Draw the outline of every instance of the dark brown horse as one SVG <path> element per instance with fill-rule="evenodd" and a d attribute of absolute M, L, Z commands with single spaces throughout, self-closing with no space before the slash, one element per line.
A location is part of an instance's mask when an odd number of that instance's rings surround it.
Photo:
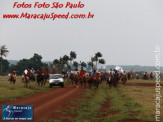
<path fill-rule="evenodd" d="M 44 79 L 43 75 L 39 74 L 37 76 L 37 80 L 38 86 L 42 85 L 41 86 L 45 85 L 44 80 Z"/>
<path fill-rule="evenodd" d="M 89 76 L 87 80 L 89 88 L 90 90 L 92 86 L 94 81 L 94 77 L 93 76 Z"/>
<path fill-rule="evenodd" d="M 44 87 L 47 82 L 49 78 L 49 74 L 44 74 L 43 77 L 43 83 Z"/>

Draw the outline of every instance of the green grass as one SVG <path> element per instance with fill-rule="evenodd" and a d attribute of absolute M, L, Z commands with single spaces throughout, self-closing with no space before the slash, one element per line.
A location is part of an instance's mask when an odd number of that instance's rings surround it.
<path fill-rule="evenodd" d="M 154 118 L 155 112 L 154 93 L 154 87 L 148 87 L 136 86 L 133 84 L 138 83 L 155 83 L 151 80 L 147 81 L 139 80 L 130 80 L 129 83 L 134 85 L 124 86 L 120 84 L 119 83 L 119 87 L 110 89 L 109 88 L 105 83 L 101 85 L 100 86 L 98 90 L 92 89 L 87 89 L 83 96 L 80 100 L 77 107 L 71 107 L 67 110 L 66 110 L 61 111 L 68 114 L 75 114 L 75 118 L 67 117 L 65 116 L 61 118 L 61 120 L 68 119 L 71 121 L 84 122 L 102 122 L 100 121 L 109 122 L 119 122 L 117 121 L 132 119 L 150 121 L 155 121 L 155 116 Z M 109 98 L 111 102 L 111 106 L 108 109 L 108 110 L 110 114 L 106 116 L 97 117 L 98 115 L 102 115 L 106 114 L 98 111 L 102 109 L 102 106 L 106 101 Z M 160 103 L 163 104 L 163 102 Z"/>
<path fill-rule="evenodd" d="M 0 101 L 5 100 L 15 100 L 17 98 L 29 96 L 31 96 L 41 92 L 45 92 L 49 90 L 50 90 L 49 85 L 50 84 L 46 83 L 46 86 L 40 87 L 37 85 L 37 82 L 30 82 L 27 88 L 24 85 L 24 83 L 21 83 L 21 77 L 19 77 L 18 75 L 17 80 L 15 85 L 9 83 L 11 82 L 8 81 L 9 77 L 7 76 L 0 76 L 0 90 L 1 92 L 0 97 Z M 65 85 L 67 85 L 67 80 L 65 80 Z"/>

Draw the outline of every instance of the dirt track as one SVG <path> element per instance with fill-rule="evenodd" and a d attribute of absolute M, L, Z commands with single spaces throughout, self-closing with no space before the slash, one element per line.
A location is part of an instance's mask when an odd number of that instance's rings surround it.
<path fill-rule="evenodd" d="M 84 91 L 84 89 L 79 88 L 81 87 L 76 88 L 72 85 L 70 84 L 63 88 L 54 88 L 51 90 L 47 92 L 39 94 L 34 96 L 23 98 L 21 98 L 13 102 L 10 102 L 0 103 L 1 107 L 3 103 L 4 104 L 21 105 L 33 105 L 34 109 L 34 121 L 32 122 L 39 122 L 40 120 L 55 119 L 53 120 L 57 119 L 55 115 L 55 111 L 64 106 L 68 106 L 67 101 L 70 101 L 72 99 L 81 97 L 81 95 Z M 0 118 L 1 121 L 3 119 L 1 118 Z M 15 122 L 17 121 L 13 121 L 11 122 Z M 1 109 L 0 112 L 2 111 Z"/>

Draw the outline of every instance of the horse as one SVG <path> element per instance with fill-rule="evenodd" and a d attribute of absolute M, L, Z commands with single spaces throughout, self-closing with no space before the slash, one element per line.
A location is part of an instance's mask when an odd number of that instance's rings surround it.
<path fill-rule="evenodd" d="M 87 81 L 86 76 L 82 76 L 84 77 L 79 78 L 81 86 L 81 88 L 86 88 L 86 83 Z"/>
<path fill-rule="evenodd" d="M 75 87 L 78 87 L 79 77 L 78 75 L 74 75 L 73 77 L 73 80 L 72 85 L 74 81 L 75 84 Z"/>
<path fill-rule="evenodd" d="M 74 78 L 75 76 L 71 73 L 68 79 L 68 81 L 69 79 L 72 84 L 74 83 Z"/>
<path fill-rule="evenodd" d="M 94 81 L 94 80 L 93 76 L 89 76 L 87 81 L 88 83 L 89 89 L 91 89 L 92 85 Z"/>
<path fill-rule="evenodd" d="M 123 75 L 121 79 L 123 85 L 126 85 L 127 80 L 127 76 L 125 75 Z"/>
<path fill-rule="evenodd" d="M 99 86 L 99 85 L 101 82 L 101 77 L 95 77 L 94 80 L 94 84 L 96 88 L 97 90 Z"/>
<path fill-rule="evenodd" d="M 36 80 L 34 74 L 30 74 L 29 77 L 30 82 L 31 81 L 35 81 Z"/>
<path fill-rule="evenodd" d="M 111 88 L 113 83 L 113 76 L 109 74 L 107 77 L 106 82 L 107 80 L 107 85 L 108 83 L 110 88 Z"/>
<path fill-rule="evenodd" d="M 10 82 L 11 85 L 12 83 L 15 84 L 16 80 L 16 76 L 11 75 L 9 80 Z"/>
<path fill-rule="evenodd" d="M 45 86 L 44 78 L 43 75 L 39 74 L 37 76 L 37 82 L 39 87 L 40 85 L 43 86 L 44 85 Z"/>
<path fill-rule="evenodd" d="M 113 76 L 113 86 L 116 88 L 119 80 L 118 73 L 115 73 Z"/>
<path fill-rule="evenodd" d="M 25 83 L 25 85 L 23 86 L 27 87 L 30 81 L 29 77 L 28 76 L 24 76 L 23 74 L 22 79 L 22 83 Z"/>
<path fill-rule="evenodd" d="M 43 84 L 45 87 L 45 82 L 46 84 L 49 78 L 49 74 L 44 74 L 43 77 Z"/>

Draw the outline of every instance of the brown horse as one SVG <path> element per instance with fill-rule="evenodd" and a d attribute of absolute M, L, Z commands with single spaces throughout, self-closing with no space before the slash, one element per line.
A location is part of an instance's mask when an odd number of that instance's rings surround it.
<path fill-rule="evenodd" d="M 101 82 L 101 77 L 97 77 L 95 78 L 94 79 L 94 84 L 96 88 L 97 90 L 99 86 L 99 85 Z"/>
<path fill-rule="evenodd" d="M 121 78 L 122 84 L 125 85 L 126 85 L 127 80 L 127 76 L 125 75 L 124 74 Z"/>
<path fill-rule="evenodd" d="M 22 78 L 22 83 L 24 83 L 24 86 L 27 87 L 28 87 L 29 82 L 29 80 L 30 82 L 29 77 L 23 75 Z"/>
<path fill-rule="evenodd" d="M 87 80 L 89 88 L 90 90 L 92 86 L 94 81 L 94 77 L 93 76 L 89 76 Z"/>
<path fill-rule="evenodd" d="M 49 74 L 44 74 L 43 77 L 43 83 L 44 87 L 47 82 L 49 78 Z"/>
<path fill-rule="evenodd" d="M 107 79 L 107 84 L 109 84 L 109 87 L 112 88 L 113 82 L 113 76 L 110 74 L 108 75 L 106 81 Z"/>
<path fill-rule="evenodd" d="M 80 79 L 81 88 L 86 88 L 86 85 L 87 81 L 86 76 L 84 76 L 81 78 Z"/>
<path fill-rule="evenodd" d="M 16 80 L 16 76 L 11 75 L 9 80 L 10 82 L 10 84 L 15 84 Z"/>
<path fill-rule="evenodd" d="M 75 87 L 78 87 L 79 77 L 78 75 L 73 75 L 73 80 L 72 85 L 74 81 L 75 84 Z"/>

